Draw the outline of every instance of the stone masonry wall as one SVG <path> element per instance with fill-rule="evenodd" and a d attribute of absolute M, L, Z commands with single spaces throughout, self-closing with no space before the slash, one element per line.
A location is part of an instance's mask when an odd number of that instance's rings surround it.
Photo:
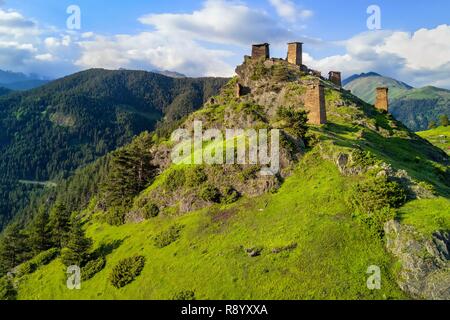
<path fill-rule="evenodd" d="M 289 63 L 294 64 L 300 66 L 302 65 L 302 43 L 299 43 L 295 42 L 293 43 L 289 43 L 288 46 L 288 55 L 287 59 Z"/>
<path fill-rule="evenodd" d="M 329 72 L 329 80 L 336 85 L 340 87 L 342 86 L 341 76 L 341 72 L 334 71 L 330 71 L 332 72 Z"/>
<path fill-rule="evenodd" d="M 388 112 L 389 108 L 388 92 L 388 88 L 377 88 L 376 91 L 376 98 L 375 107 L 380 110 L 383 111 Z"/>
<path fill-rule="evenodd" d="M 304 102 L 306 111 L 309 111 L 308 118 L 308 123 L 310 124 L 319 125 L 324 124 L 327 122 L 325 102 L 324 86 L 318 81 L 315 81 L 307 85 L 307 90 L 305 96 L 305 100 Z"/>
<path fill-rule="evenodd" d="M 252 58 L 255 59 L 261 59 L 259 58 L 270 59 L 269 44 L 260 44 L 258 45 L 253 45 L 252 48 Z"/>

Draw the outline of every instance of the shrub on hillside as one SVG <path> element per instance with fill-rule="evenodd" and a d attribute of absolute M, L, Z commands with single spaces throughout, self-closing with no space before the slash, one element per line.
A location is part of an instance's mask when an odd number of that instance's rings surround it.
<path fill-rule="evenodd" d="M 232 187 L 226 187 L 224 191 L 223 195 L 221 199 L 221 203 L 226 204 L 230 204 L 235 202 L 240 199 L 240 194 Z"/>
<path fill-rule="evenodd" d="M 30 274 L 37 270 L 40 266 L 43 266 L 51 262 L 58 254 L 59 250 L 57 248 L 53 248 L 46 251 L 42 252 L 32 259 L 18 266 L 16 270 L 16 274 L 19 278 L 25 275 Z"/>
<path fill-rule="evenodd" d="M 387 207 L 390 208 L 397 208 L 403 205 L 406 201 L 407 197 L 406 192 L 401 186 L 401 185 L 394 181 L 389 181 L 387 177 L 383 176 L 379 177 L 371 178 L 361 183 L 359 183 L 354 187 L 351 202 L 358 211 L 370 214 Z"/>
<path fill-rule="evenodd" d="M 104 257 L 99 257 L 98 259 L 89 261 L 81 270 L 82 281 L 85 281 L 90 279 L 96 274 L 102 270 L 105 267 L 106 261 Z"/>
<path fill-rule="evenodd" d="M 120 261 L 113 269 L 111 273 L 109 278 L 113 286 L 117 288 L 121 288 L 132 282 L 139 275 L 143 269 L 145 265 L 145 258 L 142 256 L 135 256 L 133 257 L 127 258 Z"/>
<path fill-rule="evenodd" d="M 166 190 L 171 191 L 175 191 L 185 185 L 186 180 L 185 173 L 183 170 L 174 170 L 170 172 L 169 172 L 165 180 L 165 184 Z"/>
<path fill-rule="evenodd" d="M 196 300 L 195 296 L 195 292 L 191 290 L 185 290 L 177 293 L 173 296 L 172 300 L 187 301 L 189 301 Z"/>
<path fill-rule="evenodd" d="M 10 279 L 6 276 L 1 278 L 0 279 L 0 300 L 16 300 L 17 293 Z"/>
<path fill-rule="evenodd" d="M 252 81 L 256 81 L 260 80 L 267 75 L 268 71 L 264 65 L 265 64 L 261 61 L 258 61 L 254 66 L 253 72 L 251 76 Z"/>
<path fill-rule="evenodd" d="M 145 220 L 146 219 L 150 219 L 158 216 L 160 211 L 158 206 L 153 203 L 148 203 L 144 206 L 143 211 Z"/>
<path fill-rule="evenodd" d="M 201 199 L 208 202 L 219 203 L 221 198 L 221 195 L 219 190 L 215 187 L 210 185 L 206 185 L 200 190 L 199 195 Z"/>
<path fill-rule="evenodd" d="M 241 180 L 245 182 L 246 181 L 256 178 L 259 171 L 260 171 L 260 167 L 256 165 L 251 165 L 242 170 L 241 175 L 240 173 Z"/>
<path fill-rule="evenodd" d="M 177 240 L 180 236 L 181 231 L 182 227 L 181 225 L 175 224 L 168 228 L 168 229 L 161 232 L 154 237 L 154 245 L 158 248 L 163 248 L 169 245 Z"/>
<path fill-rule="evenodd" d="M 208 180 L 208 177 L 201 166 L 196 166 L 190 170 L 189 169 L 186 173 L 186 180 L 189 185 L 189 186 L 194 187 L 200 186 L 200 185 Z"/>
<path fill-rule="evenodd" d="M 25 275 L 33 273 L 37 268 L 37 265 L 32 261 L 28 261 L 18 266 L 16 270 L 16 275 L 19 277 L 21 277 Z"/>
<path fill-rule="evenodd" d="M 58 256 L 59 252 L 60 251 L 56 248 L 52 248 L 48 250 L 43 252 L 42 252 L 36 256 L 33 260 L 38 267 L 43 266 L 48 264 Z"/>
<path fill-rule="evenodd" d="M 118 207 L 113 207 L 109 208 L 103 217 L 105 222 L 113 226 L 119 226 L 124 224 L 125 222 L 125 218 L 126 208 L 120 206 Z"/>
<path fill-rule="evenodd" d="M 368 167 L 377 164 L 378 160 L 370 151 L 366 151 L 355 149 L 352 153 L 352 157 L 353 165 L 355 166 L 357 165 L 363 167 Z"/>
<path fill-rule="evenodd" d="M 395 216 L 395 208 L 398 208 L 406 202 L 407 196 L 406 192 L 401 185 L 393 181 L 389 181 L 387 177 L 384 176 L 380 177 L 375 177 L 358 184 L 353 188 L 350 200 L 350 202 L 355 211 L 353 216 L 361 221 L 377 232 L 382 232 L 384 223 L 394 218 Z"/>
<path fill-rule="evenodd" d="M 307 135 L 308 127 L 307 123 L 308 121 L 308 117 L 307 113 L 303 110 L 296 110 L 292 108 L 280 107 L 277 111 L 277 115 L 278 119 L 284 121 L 285 125 L 284 130 L 290 134 L 294 135 L 298 138 L 303 138 Z"/>

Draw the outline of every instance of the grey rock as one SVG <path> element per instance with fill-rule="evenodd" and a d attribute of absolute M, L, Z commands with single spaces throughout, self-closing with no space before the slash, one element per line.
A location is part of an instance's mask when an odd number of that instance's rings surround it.
<path fill-rule="evenodd" d="M 449 260 L 450 236 L 449 232 L 435 232 L 432 237 L 428 238 L 424 235 L 420 234 L 414 227 L 400 224 L 398 221 L 393 220 L 386 223 L 384 227 L 387 242 L 386 243 L 387 249 L 401 262 L 401 270 L 397 282 L 401 289 L 416 299 L 445 300 L 450 300 L 450 262 Z"/>

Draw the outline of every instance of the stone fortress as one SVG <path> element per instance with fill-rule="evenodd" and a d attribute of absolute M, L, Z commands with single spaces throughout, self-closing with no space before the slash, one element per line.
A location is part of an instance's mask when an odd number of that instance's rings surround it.
<path fill-rule="evenodd" d="M 300 71 L 315 77 L 315 78 L 307 81 L 307 89 L 304 96 L 304 106 L 308 113 L 308 123 L 315 125 L 327 124 L 327 117 L 324 88 L 324 81 L 328 81 L 343 91 L 342 85 L 341 72 L 337 71 L 330 71 L 326 80 L 319 71 L 313 70 L 304 65 L 302 60 L 303 46 L 303 42 L 288 42 L 287 59 L 275 59 L 270 57 L 270 45 L 266 43 L 252 45 L 252 57 L 246 56 L 244 61 L 264 61 L 266 66 L 273 66 L 279 61 L 286 61 L 292 66 L 298 67 Z M 375 108 L 383 112 L 389 112 L 389 107 L 388 88 L 383 88 L 376 89 L 376 99 Z M 240 97 L 249 93 L 249 89 L 238 80 L 236 87 L 236 96 Z"/>

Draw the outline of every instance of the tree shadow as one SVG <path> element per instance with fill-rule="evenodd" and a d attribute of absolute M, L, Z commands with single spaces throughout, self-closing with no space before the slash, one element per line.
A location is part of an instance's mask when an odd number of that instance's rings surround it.
<path fill-rule="evenodd" d="M 113 240 L 112 242 L 107 243 L 103 243 L 94 251 L 92 255 L 97 258 L 101 257 L 105 257 L 121 246 L 126 238 L 124 239 Z"/>

